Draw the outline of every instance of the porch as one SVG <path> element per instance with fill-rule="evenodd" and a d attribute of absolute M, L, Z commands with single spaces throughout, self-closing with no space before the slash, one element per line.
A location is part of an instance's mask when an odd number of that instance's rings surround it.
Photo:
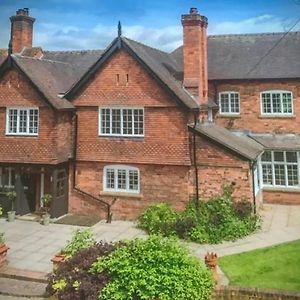
<path fill-rule="evenodd" d="M 0 164 L 0 204 L 5 212 L 12 210 L 12 205 L 6 195 L 7 191 L 15 191 L 17 195 L 16 197 L 14 211 L 15 209 L 17 215 L 24 215 L 30 213 L 40 213 L 42 208 L 41 197 L 45 194 L 51 194 L 53 198 L 51 204 L 50 213 L 52 217 L 58 217 L 68 212 L 68 164 L 53 165 L 13 164 Z"/>

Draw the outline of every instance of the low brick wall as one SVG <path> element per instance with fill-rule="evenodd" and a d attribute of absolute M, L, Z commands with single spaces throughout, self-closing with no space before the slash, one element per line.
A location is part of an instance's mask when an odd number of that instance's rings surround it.
<path fill-rule="evenodd" d="M 294 293 L 267 289 L 249 288 L 234 287 L 230 286 L 222 287 L 215 290 L 214 294 L 212 298 L 214 300 L 248 300 L 252 299 L 261 300 L 259 299 L 266 300 L 296 300 L 300 299 L 300 293 Z"/>

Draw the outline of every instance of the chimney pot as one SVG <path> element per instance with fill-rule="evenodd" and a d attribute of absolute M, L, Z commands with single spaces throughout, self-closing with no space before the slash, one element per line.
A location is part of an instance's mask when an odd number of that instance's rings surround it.
<path fill-rule="evenodd" d="M 198 14 L 198 9 L 194 7 L 192 8 L 190 8 L 190 14 Z"/>

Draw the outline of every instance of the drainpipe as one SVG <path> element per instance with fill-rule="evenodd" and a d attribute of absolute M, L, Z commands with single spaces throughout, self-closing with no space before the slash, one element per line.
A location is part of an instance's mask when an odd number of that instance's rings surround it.
<path fill-rule="evenodd" d="M 79 193 L 89 197 L 99 202 L 106 207 L 107 211 L 107 223 L 111 223 L 112 219 L 111 206 L 112 205 L 108 203 L 76 187 L 76 180 L 77 160 L 77 151 L 78 131 L 78 118 L 77 114 L 75 114 L 74 119 L 75 126 L 74 127 L 74 135 L 73 154 L 73 173 L 72 188 Z M 117 200 L 115 199 L 114 199 L 113 203 Z"/>
<path fill-rule="evenodd" d="M 254 169 L 255 165 L 255 161 L 250 161 L 249 164 L 252 175 L 252 184 L 253 200 L 253 209 L 255 215 L 256 213 L 256 201 L 255 186 Z"/>
<path fill-rule="evenodd" d="M 195 130 L 197 123 L 197 117 L 198 111 L 194 113 L 194 122 L 193 139 L 193 156 L 194 164 L 195 176 L 195 180 L 196 190 L 195 188 L 196 194 L 196 208 L 199 209 L 199 194 L 198 177 L 198 172 L 197 161 L 196 144 L 196 137 Z"/>

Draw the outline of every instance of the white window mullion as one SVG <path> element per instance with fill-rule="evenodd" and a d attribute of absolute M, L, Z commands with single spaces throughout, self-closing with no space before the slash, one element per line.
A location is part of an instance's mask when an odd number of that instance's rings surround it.
<path fill-rule="evenodd" d="M 112 128 L 112 117 L 113 119 L 112 114 L 112 109 L 109 109 L 110 113 L 110 133 L 111 135 L 113 131 Z"/>
<path fill-rule="evenodd" d="M 275 170 L 274 157 L 274 153 L 272 150 L 271 154 L 272 164 L 272 186 L 275 186 L 276 185 L 275 174 Z"/>
<path fill-rule="evenodd" d="M 17 124 L 16 133 L 19 134 L 20 132 L 19 128 L 20 124 L 20 110 L 17 110 Z"/>
<path fill-rule="evenodd" d="M 121 135 L 124 135 L 123 130 L 123 109 L 120 109 L 120 121 L 121 125 L 120 123 L 120 129 Z"/>

